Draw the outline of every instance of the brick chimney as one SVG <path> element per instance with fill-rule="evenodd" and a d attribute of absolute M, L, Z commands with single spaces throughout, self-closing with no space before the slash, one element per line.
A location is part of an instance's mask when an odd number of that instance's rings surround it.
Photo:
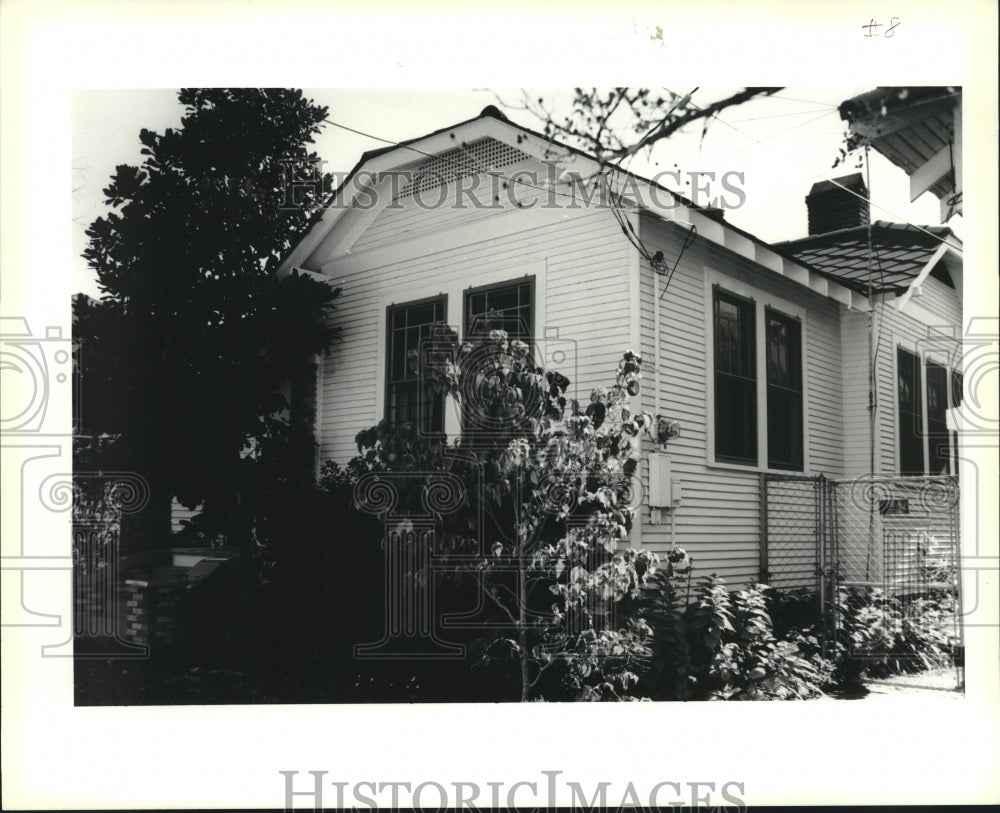
<path fill-rule="evenodd" d="M 868 191 L 860 172 L 837 178 L 832 181 L 815 182 L 806 198 L 808 213 L 808 234 L 815 235 L 855 227 L 868 225 L 870 217 L 870 206 L 868 200 Z"/>

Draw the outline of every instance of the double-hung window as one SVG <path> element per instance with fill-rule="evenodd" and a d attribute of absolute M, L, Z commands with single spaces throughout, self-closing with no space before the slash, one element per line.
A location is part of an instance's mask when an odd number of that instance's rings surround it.
<path fill-rule="evenodd" d="M 898 420 L 900 467 L 900 475 L 920 475 L 925 474 L 923 442 L 923 405 L 921 389 L 920 363 L 918 356 L 899 347 L 897 351 L 898 397 Z"/>
<path fill-rule="evenodd" d="M 464 297 L 464 334 L 467 339 L 486 336 L 493 330 L 504 330 L 510 340 L 519 339 L 531 346 L 534 328 L 534 277 L 524 277 L 514 281 L 468 289 Z M 524 415 L 488 414 L 487 406 L 474 391 L 463 393 L 462 426 L 464 442 L 472 443 L 506 438 L 523 430 Z M 467 368 L 475 369 L 480 363 L 488 364 L 491 352 L 485 347 L 473 350 L 473 356 L 466 361 Z"/>
<path fill-rule="evenodd" d="M 388 421 L 395 424 L 408 423 L 418 426 L 422 432 L 441 432 L 444 428 L 444 396 L 434 392 L 421 378 L 422 342 L 431 338 L 436 326 L 444 323 L 446 318 L 447 300 L 444 295 L 432 298 L 390 306 L 387 313 L 387 369 L 385 414 Z"/>
<path fill-rule="evenodd" d="M 901 475 L 928 475 L 948 474 L 951 469 L 957 471 L 955 434 L 947 429 L 946 410 L 961 403 L 962 374 L 947 367 L 928 359 L 922 366 L 918 355 L 899 347 L 897 351 L 897 393 L 899 468 Z"/>
<path fill-rule="evenodd" d="M 765 312 L 767 345 L 767 433 L 768 467 L 776 469 L 803 470 L 803 406 L 801 348 L 801 323 L 797 320 L 768 307 Z"/>
<path fill-rule="evenodd" d="M 949 385 L 947 368 L 939 364 L 928 361 L 925 368 L 927 401 L 928 467 L 928 474 L 932 475 L 949 473 L 951 453 L 951 437 L 947 427 L 946 412 L 949 406 L 948 393 Z"/>
<path fill-rule="evenodd" d="M 802 326 L 799 319 L 747 297 L 738 295 L 717 285 L 712 294 L 712 334 L 714 350 L 714 454 L 716 462 L 759 467 L 762 456 L 768 469 L 802 471 L 804 466 L 804 404 L 802 344 Z"/>
<path fill-rule="evenodd" d="M 513 282 L 470 289 L 465 292 L 464 327 L 466 336 L 486 335 L 491 329 L 501 329 L 507 332 L 509 338 L 530 342 L 533 326 L 534 300 L 534 279 L 529 277 Z"/>
<path fill-rule="evenodd" d="M 755 305 L 753 300 L 742 298 L 716 288 L 714 298 L 715 394 L 715 445 L 716 459 L 720 461 L 756 465 L 758 460 L 757 445 L 757 395 Z"/>

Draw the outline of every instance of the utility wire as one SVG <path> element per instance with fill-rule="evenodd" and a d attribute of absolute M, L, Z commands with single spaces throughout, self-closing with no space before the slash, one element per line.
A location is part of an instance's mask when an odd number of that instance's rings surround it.
<path fill-rule="evenodd" d="M 877 381 L 874 337 L 876 305 L 873 295 L 873 239 L 870 213 L 866 225 L 868 250 L 867 261 L 867 293 L 869 304 L 868 327 L 868 376 L 869 390 L 868 399 L 869 421 L 869 454 L 870 462 L 869 471 L 871 475 L 875 475 L 875 462 L 876 415 Z M 873 486 L 869 509 L 868 549 L 866 563 L 866 581 L 870 576 L 871 562 L 874 536 L 875 514 L 875 495 Z M 870 172 L 870 143 L 865 143 L 865 156 L 866 187 L 869 198 L 869 212 L 871 191 Z"/>
<path fill-rule="evenodd" d="M 788 112 L 736 120 L 732 122 L 734 124 L 768 120 L 778 118 L 816 114 L 817 110 L 802 110 L 800 111 Z M 815 120 L 832 114 L 837 111 L 834 109 L 825 110 L 817 116 Z M 781 134 L 777 132 L 775 135 Z"/>
<path fill-rule="evenodd" d="M 575 200 L 576 194 L 568 192 L 560 192 L 550 187 L 544 187 L 521 178 L 511 178 L 498 171 L 480 168 L 420 150 L 412 146 L 380 137 L 368 132 L 328 119 L 327 123 L 344 130 L 392 146 L 403 148 L 422 156 L 439 160 L 465 170 L 476 171 L 509 183 L 514 183 L 543 192 Z M 757 144 L 781 155 L 785 160 L 819 178 L 827 181 L 861 200 L 873 205 L 870 199 L 834 180 L 824 178 L 819 174 L 788 158 L 786 154 L 721 118 L 719 113 L 714 113 L 711 117 Z M 886 208 L 875 203 L 877 208 L 901 222 L 962 253 L 962 247 L 955 244 L 925 228 L 912 223 Z M 615 204 L 605 204 L 598 201 L 589 201 L 593 205 L 602 208 L 615 209 Z M 687 100 L 689 104 L 699 110 L 703 108 L 690 101 L 690 93 L 686 97 L 675 93 L 676 98 Z M 795 127 L 803 126 L 828 114 L 824 114 Z M 915 103 L 914 106 L 938 100 L 934 99 Z M 769 139 L 788 131 L 785 130 L 770 136 Z"/>
<path fill-rule="evenodd" d="M 666 266 L 662 250 L 652 255 L 635 230 L 626 213 L 622 212 L 619 208 L 613 206 L 613 213 L 623 233 L 633 247 L 637 249 L 650 265 L 654 272 L 667 278 L 659 298 L 661 300 L 666 293 L 673 276 L 682 258 L 692 243 L 697 234 L 697 226 L 691 224 L 685 237 L 678 255 L 669 271 Z M 612 191 L 612 201 L 614 196 Z"/>
<path fill-rule="evenodd" d="M 768 136 L 764 141 L 770 141 L 779 136 L 816 122 L 824 118 L 832 113 L 832 111 L 825 111 L 816 117 L 779 131 Z M 748 144 L 736 150 L 740 151 L 756 146 L 753 144 Z M 757 142 L 763 145 L 765 142 Z"/>
<path fill-rule="evenodd" d="M 777 150 L 760 140 L 721 118 L 719 113 L 713 113 L 712 118 L 723 124 L 760 145 L 776 153 L 790 163 L 821 179 L 829 182 L 861 200 L 867 202 L 872 205 L 871 199 L 864 196 L 834 180 L 825 178 L 820 174 L 789 158 L 784 152 Z M 912 223 L 901 216 L 878 204 L 874 204 L 879 210 L 884 212 L 899 222 L 904 223 L 961 253 L 963 250 L 961 246 L 955 244 L 925 228 Z M 938 98 L 915 103 L 911 106 L 915 106 L 941 100 Z M 692 106 L 702 109 L 692 102 Z"/>
<path fill-rule="evenodd" d="M 327 119 L 327 123 L 344 130 L 393 146 L 406 149 L 419 155 L 441 161 L 463 170 L 486 174 L 491 177 L 504 181 L 508 184 L 512 183 L 546 193 L 576 200 L 576 194 L 571 192 L 560 192 L 548 186 L 542 186 L 519 177 L 512 178 L 497 170 L 484 169 L 471 164 L 466 164 L 443 156 L 439 154 L 429 153 L 409 145 L 383 138 L 361 130 Z M 590 200 L 588 204 L 600 208 L 615 209 L 615 205 L 602 203 L 598 201 Z M 680 195 L 667 189 L 668 193 L 679 199 Z"/>
<path fill-rule="evenodd" d="M 777 94 L 773 94 L 767 98 L 810 104 L 822 107 L 827 107 L 833 109 L 838 109 L 840 105 L 836 105 L 823 102 L 819 102 L 815 100 L 807 100 L 784 96 Z"/>
<path fill-rule="evenodd" d="M 625 236 L 647 261 L 656 273 L 667 276 L 667 282 L 664 288 L 664 294 L 683 255 L 692 242 L 697 232 L 696 226 L 692 225 L 671 270 L 668 272 L 662 257 L 652 253 L 642 242 L 627 216 L 622 211 L 620 206 L 615 200 L 617 196 L 612 189 L 610 175 L 605 175 L 609 197 L 608 205 L 591 199 L 588 204 L 611 210 Z M 498 171 L 480 168 L 472 164 L 467 164 L 435 154 L 426 152 L 411 146 L 380 137 L 328 119 L 332 125 L 350 132 L 390 145 L 407 149 L 420 155 L 442 161 L 463 170 L 480 172 L 508 183 L 514 183 L 546 193 L 550 193 L 576 200 L 575 193 L 561 192 L 532 183 L 519 177 L 512 178 Z M 669 190 L 665 190 L 676 197 L 680 197 Z"/>

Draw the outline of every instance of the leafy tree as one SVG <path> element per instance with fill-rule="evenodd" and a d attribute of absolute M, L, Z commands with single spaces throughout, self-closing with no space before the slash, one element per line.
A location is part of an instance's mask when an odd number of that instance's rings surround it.
<path fill-rule="evenodd" d="M 494 329 L 477 345 L 459 341 L 447 328 L 430 346 L 419 365 L 436 387 L 457 399 L 466 411 L 467 426 L 492 426 L 491 433 L 466 433 L 466 442 L 419 437 L 409 425 L 393 426 L 384 422 L 358 435 L 358 447 L 376 479 L 379 472 L 412 472 L 412 486 L 399 495 L 396 512 L 417 506 L 435 471 L 458 475 L 464 485 L 463 505 L 452 517 L 441 516 L 435 553 L 457 573 L 477 581 L 486 604 L 475 652 L 481 665 L 516 664 L 519 699 L 615 699 L 627 697 L 647 655 L 647 627 L 624 612 L 656 562 L 655 554 L 618 547 L 628 536 L 635 510 L 630 504 L 641 433 L 652 424 L 652 415 L 631 412 L 628 399 L 638 392 L 642 360 L 630 351 L 623 354 L 613 386 L 595 389 L 587 406 L 566 399 L 567 378 L 536 365 L 530 346 Z M 427 582 L 427 574 L 412 573 L 408 576 Z"/>
<path fill-rule="evenodd" d="M 81 341 L 85 431 L 116 435 L 115 464 L 141 473 L 149 482 L 152 497 L 146 523 L 159 538 L 167 534 L 170 496 L 193 508 L 203 502 L 207 508 L 241 517 L 246 531 L 252 521 L 243 503 L 256 487 L 253 462 L 286 460 L 290 452 L 299 464 L 310 458 L 311 440 L 289 420 L 289 402 L 300 398 L 308 410 L 308 377 L 313 356 L 327 348 L 340 332 L 329 320 L 338 290 L 297 272 L 278 278 L 278 267 L 295 239 L 321 207 L 323 190 L 315 174 L 317 156 L 308 150 L 328 111 L 291 89 L 182 89 L 177 96 L 185 111 L 178 127 L 159 133 L 141 130 L 142 166 L 119 165 L 104 193 L 111 211 L 91 224 L 84 256 L 96 274 L 103 295 L 99 304 L 81 297 L 74 301 L 77 336 Z"/>

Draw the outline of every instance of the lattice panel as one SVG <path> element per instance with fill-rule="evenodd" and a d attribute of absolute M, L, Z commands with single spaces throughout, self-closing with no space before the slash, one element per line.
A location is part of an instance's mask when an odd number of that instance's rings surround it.
<path fill-rule="evenodd" d="M 400 187 L 394 202 L 407 199 L 418 193 L 434 189 L 462 178 L 477 175 L 484 172 L 500 170 L 530 158 L 527 154 L 517 148 L 493 139 L 489 138 L 455 148 L 422 162 L 408 171 L 410 176 Z"/>

